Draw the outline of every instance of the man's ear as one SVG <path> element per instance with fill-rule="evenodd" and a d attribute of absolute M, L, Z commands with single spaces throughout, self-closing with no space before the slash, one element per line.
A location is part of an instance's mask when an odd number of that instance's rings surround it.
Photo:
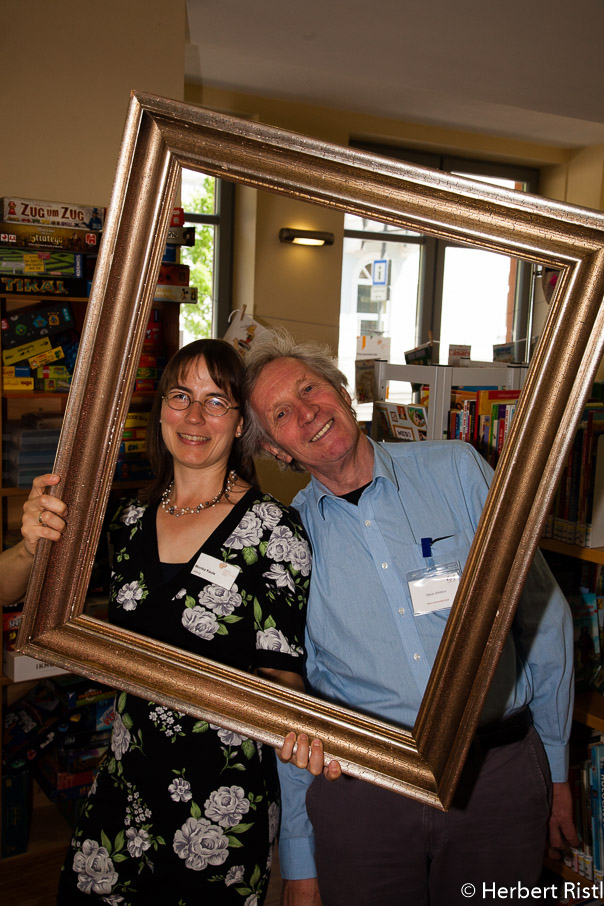
<path fill-rule="evenodd" d="M 262 448 L 276 459 L 285 463 L 288 464 L 292 462 L 293 458 L 290 454 L 286 453 L 283 449 L 275 445 L 273 445 L 267 442 L 262 442 Z"/>

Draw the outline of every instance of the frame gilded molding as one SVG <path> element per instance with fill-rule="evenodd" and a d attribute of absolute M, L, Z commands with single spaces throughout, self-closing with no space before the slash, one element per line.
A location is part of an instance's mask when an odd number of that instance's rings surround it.
<path fill-rule="evenodd" d="M 151 95 L 133 92 L 55 468 L 70 515 L 66 533 L 56 547 L 45 541 L 37 552 L 28 591 L 19 645 L 28 654 L 276 745 L 290 729 L 322 737 L 327 758 L 337 757 L 349 773 L 443 809 L 449 806 L 571 441 L 603 353 L 604 216 L 599 213 L 422 168 Z M 508 444 L 498 466 L 433 670 L 412 733 L 106 624 L 81 613 L 108 495 L 181 167 L 190 168 L 246 185 L 561 269 L 556 294 L 521 395 Z"/>

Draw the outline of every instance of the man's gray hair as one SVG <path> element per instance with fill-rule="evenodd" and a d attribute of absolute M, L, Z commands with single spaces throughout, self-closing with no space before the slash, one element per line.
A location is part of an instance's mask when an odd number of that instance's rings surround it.
<path fill-rule="evenodd" d="M 253 391 L 264 367 L 274 360 L 282 358 L 291 358 L 300 360 L 311 370 L 325 380 L 340 392 L 349 383 L 346 377 L 339 369 L 335 358 L 328 345 L 315 342 L 298 342 L 284 329 L 270 330 L 254 339 L 245 355 L 246 373 L 244 383 L 245 413 L 245 426 L 242 440 L 245 453 L 252 456 L 262 454 L 267 455 L 264 444 L 276 444 L 263 427 L 250 402 Z M 295 471 L 303 471 L 302 467 L 293 460 L 288 466 Z"/>

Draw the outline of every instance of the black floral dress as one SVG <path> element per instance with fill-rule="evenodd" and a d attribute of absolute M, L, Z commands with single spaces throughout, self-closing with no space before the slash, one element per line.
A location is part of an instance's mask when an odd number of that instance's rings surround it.
<path fill-rule="evenodd" d="M 58 903 L 156 904 L 160 905 L 235 904 L 256 906 L 264 901 L 279 816 L 279 798 L 274 751 L 268 746 L 154 703 L 121 692 L 117 699 L 111 746 L 79 819 L 61 875 Z M 110 523 L 113 562 L 110 603 L 110 622 L 248 672 L 263 667 L 302 673 L 304 623 L 310 575 L 310 548 L 295 512 L 253 488 L 247 492 L 188 563 L 179 565 L 159 563 L 156 527 L 156 506 L 146 508 L 136 500 L 124 501 Z M 198 565 L 206 558 L 236 567 L 221 586 L 204 579 Z"/>

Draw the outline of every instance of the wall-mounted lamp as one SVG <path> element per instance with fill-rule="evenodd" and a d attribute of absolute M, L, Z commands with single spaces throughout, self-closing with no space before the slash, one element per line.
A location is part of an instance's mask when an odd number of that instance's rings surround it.
<path fill-rule="evenodd" d="M 334 233 L 290 228 L 282 228 L 279 232 L 279 238 L 280 242 L 316 246 L 333 245 L 334 241 Z"/>

